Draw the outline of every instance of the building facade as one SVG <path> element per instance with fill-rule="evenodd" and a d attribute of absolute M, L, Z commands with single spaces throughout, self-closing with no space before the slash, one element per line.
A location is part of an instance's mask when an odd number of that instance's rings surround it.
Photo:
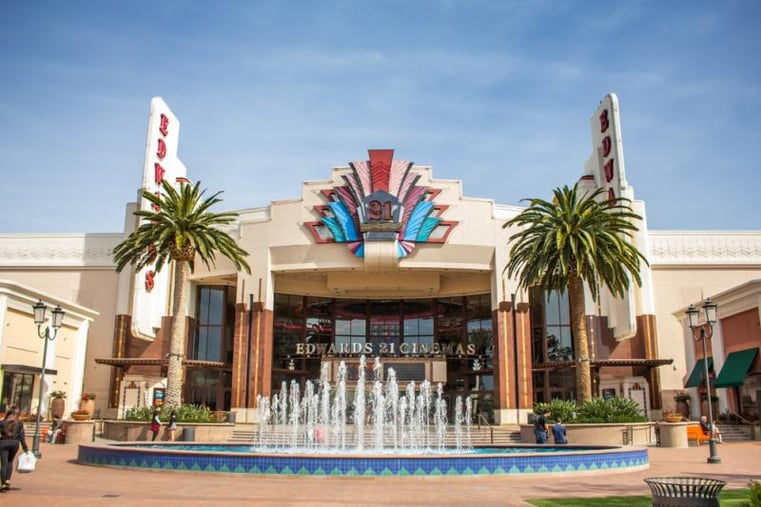
<path fill-rule="evenodd" d="M 239 421 L 256 421 L 257 399 L 327 376 L 335 381 L 340 367 L 347 367 L 347 400 L 352 403 L 362 356 L 368 357 L 366 378 L 385 377 L 392 367 L 401 386 L 409 382 L 439 384 L 450 408 L 457 398 L 469 396 L 478 420 L 498 424 L 525 422 L 536 402 L 575 397 L 575 368 L 579 357 L 590 356 L 595 396 L 626 396 L 636 401 L 646 416 L 656 418 L 674 405 L 673 394 L 687 390 L 694 398 L 695 416 L 699 407 L 699 386 L 687 386 L 699 354 L 683 320 L 687 306 L 711 295 L 719 304 L 720 321 L 711 344 L 719 408 L 758 418 L 760 358 L 750 353 L 760 347 L 758 283 L 761 277 L 761 232 L 714 232 L 650 231 L 644 218 L 634 242 L 650 262 L 641 266 L 643 286 L 632 286 L 626 297 L 586 301 L 590 348 L 586 355 L 574 350 L 567 295 L 538 289 L 518 291 L 516 281 L 504 275 L 512 230 L 502 227 L 523 209 L 463 195 L 461 181 L 435 179 L 432 168 L 398 159 L 393 150 L 370 150 L 366 156 L 327 171 L 325 180 L 301 182 L 296 198 L 238 211 L 238 220 L 228 231 L 249 254 L 250 275 L 221 258 L 211 270 L 199 265 L 190 278 L 183 400 L 236 413 Z M 128 204 L 125 231 L 117 234 L 66 236 L 79 249 L 50 249 L 51 235 L 0 235 L 0 278 L 23 283 L 98 312 L 92 321 L 82 373 L 85 390 L 98 393 L 96 403 L 104 416 L 121 417 L 131 408 L 163 402 L 169 346 L 170 272 L 115 272 L 109 251 L 138 225 L 131 212 L 146 203 Z M 592 116 L 593 154 L 580 178 L 581 185 L 632 199 L 634 210 L 646 218 L 645 203 L 636 200 L 624 171 L 617 98 L 607 96 Z M 187 181 L 185 168 L 176 156 L 179 122 L 162 100 L 152 101 L 142 189 L 152 191 L 160 180 Z M 723 386 L 721 369 L 728 364 L 727 372 Z"/>

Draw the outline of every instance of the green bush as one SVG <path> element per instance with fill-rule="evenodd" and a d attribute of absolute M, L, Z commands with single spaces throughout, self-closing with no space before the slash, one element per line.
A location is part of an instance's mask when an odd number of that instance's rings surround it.
<path fill-rule="evenodd" d="M 185 404 L 175 409 L 177 414 L 177 421 L 181 423 L 183 422 L 187 423 L 191 422 L 196 423 L 207 423 L 216 422 L 212 412 L 207 407 L 190 404 Z M 134 421 L 151 421 L 154 408 L 149 406 L 144 406 L 133 409 L 127 410 L 125 414 L 125 420 Z M 161 410 L 161 416 L 162 422 L 168 421 L 171 410 L 168 406 Z"/>
<path fill-rule="evenodd" d="M 749 498 L 749 503 L 750 507 L 761 507 L 761 482 L 753 480 L 748 482 Z"/>
<path fill-rule="evenodd" d="M 638 405 L 632 400 L 625 398 L 614 397 L 607 400 L 600 398 L 593 398 L 585 402 L 578 410 L 578 416 L 575 422 L 584 423 L 618 423 L 641 422 L 647 421 L 646 417 L 640 415 Z"/>
<path fill-rule="evenodd" d="M 534 407 L 534 412 L 535 414 L 550 412 L 550 416 L 552 420 L 559 418 L 566 422 L 573 422 L 577 411 L 577 406 L 575 400 L 568 400 L 554 399 L 547 403 L 537 403 Z"/>
<path fill-rule="evenodd" d="M 573 400 L 566 400 L 554 399 L 548 403 L 537 403 L 534 407 L 534 414 L 544 413 L 548 411 L 551 413 L 551 419 L 561 418 L 564 422 L 575 423 L 619 423 L 646 422 L 647 418 L 641 415 L 639 407 L 634 401 L 626 398 L 613 397 L 607 400 L 600 398 L 592 398 L 580 406 Z"/>

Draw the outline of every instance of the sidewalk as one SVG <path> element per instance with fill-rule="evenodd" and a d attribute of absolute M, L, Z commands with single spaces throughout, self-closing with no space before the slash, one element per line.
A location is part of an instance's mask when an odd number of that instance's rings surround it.
<path fill-rule="evenodd" d="M 708 446 L 683 449 L 649 448 L 650 469 L 634 472 L 537 475 L 533 476 L 340 478 L 316 477 L 258 476 L 193 472 L 188 473 L 113 469 L 80 465 L 75 462 L 78 446 L 41 444 L 42 459 L 38 461 L 36 471 L 30 474 L 14 472 L 11 491 L 0 493 L 0 504 L 60 507 L 75 506 L 117 506 L 164 507 L 192 505 L 227 507 L 238 505 L 282 506 L 525 506 L 525 498 L 574 496 L 583 497 L 636 494 L 651 495 L 643 478 L 659 476 L 699 476 L 726 480 L 729 488 L 744 488 L 750 479 L 761 480 L 761 442 L 733 442 L 717 446 L 721 464 L 707 464 Z"/>

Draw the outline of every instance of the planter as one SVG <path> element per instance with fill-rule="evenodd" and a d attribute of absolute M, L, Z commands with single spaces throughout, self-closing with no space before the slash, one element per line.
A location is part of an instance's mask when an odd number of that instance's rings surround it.
<path fill-rule="evenodd" d="M 91 418 L 91 414 L 90 414 L 71 413 L 71 418 L 75 421 L 85 421 L 90 419 Z"/>
<path fill-rule="evenodd" d="M 91 399 L 87 399 L 89 400 L 84 400 L 80 401 L 79 410 L 83 412 L 87 412 L 91 418 L 94 413 L 95 407 L 95 401 Z"/>
<path fill-rule="evenodd" d="M 65 404 L 66 402 L 64 398 L 52 398 L 51 403 L 50 410 L 51 418 L 56 419 L 61 419 L 65 411 Z"/>
<path fill-rule="evenodd" d="M 679 415 L 674 415 L 664 416 L 663 421 L 671 423 L 682 422 L 683 418 L 681 414 Z"/>

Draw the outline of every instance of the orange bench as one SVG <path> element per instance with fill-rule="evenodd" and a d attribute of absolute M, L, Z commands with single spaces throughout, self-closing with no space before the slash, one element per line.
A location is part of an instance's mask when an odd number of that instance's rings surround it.
<path fill-rule="evenodd" d="M 687 425 L 687 435 L 688 443 L 693 440 L 699 445 L 710 440 L 710 435 L 703 432 L 700 425 Z"/>

